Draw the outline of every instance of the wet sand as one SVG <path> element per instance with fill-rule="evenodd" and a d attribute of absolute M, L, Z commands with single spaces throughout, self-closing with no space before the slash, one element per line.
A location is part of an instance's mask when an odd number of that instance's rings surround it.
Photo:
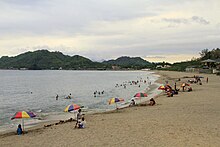
<path fill-rule="evenodd" d="M 35 128 L 28 130 L 28 133 L 20 136 L 14 135 L 14 133 L 8 134 L 0 135 L 0 146 L 16 146 L 20 147 L 39 146 L 185 146 L 220 146 L 220 76 L 215 75 L 206 75 L 198 74 L 205 77 L 202 81 L 204 85 L 192 84 L 193 92 L 181 92 L 173 97 L 167 97 L 163 93 L 158 97 L 156 98 L 157 106 L 137 106 L 110 112 L 86 115 L 85 118 L 87 122 L 87 125 L 85 129 L 74 129 L 75 123 L 74 121 L 51 126 L 49 127 L 43 127 L 44 123 Z M 179 78 L 182 80 L 176 84 L 179 88 L 180 82 L 187 81 L 189 78 L 181 78 L 185 76 L 191 77 L 196 73 L 174 72 L 170 72 L 160 71 L 161 78 L 158 81 L 164 84 L 167 80 L 172 87 L 175 81 Z M 209 77 L 209 83 L 205 83 L 207 76 Z"/>

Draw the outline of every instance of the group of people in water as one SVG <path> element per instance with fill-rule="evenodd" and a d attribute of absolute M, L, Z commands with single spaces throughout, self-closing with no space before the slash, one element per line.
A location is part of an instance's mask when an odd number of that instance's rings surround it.
<path fill-rule="evenodd" d="M 116 89 L 118 87 L 124 87 L 124 89 L 126 89 L 128 85 L 138 85 L 138 87 L 141 87 L 141 83 L 147 84 L 147 80 L 143 80 L 141 77 L 140 80 L 133 81 L 135 80 L 130 81 L 126 81 L 121 84 L 117 84 L 115 85 Z M 151 85 L 151 81 L 148 81 L 148 85 Z M 148 76 L 147 79 L 149 80 Z"/>
<path fill-rule="evenodd" d="M 101 92 L 96 90 L 93 94 L 94 94 L 94 97 L 101 96 L 99 95 L 104 95 L 104 90 L 102 91 Z"/>
<path fill-rule="evenodd" d="M 71 94 L 71 93 L 67 96 L 63 98 L 66 99 L 72 99 L 73 98 Z M 55 98 L 57 101 L 59 99 L 59 95 L 57 94 Z"/>

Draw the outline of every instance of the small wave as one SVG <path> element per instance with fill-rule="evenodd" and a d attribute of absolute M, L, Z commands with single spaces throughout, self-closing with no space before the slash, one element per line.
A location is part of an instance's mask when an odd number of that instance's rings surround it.
<path fill-rule="evenodd" d="M 38 113 L 41 113 L 43 111 L 40 109 L 35 111 Z"/>

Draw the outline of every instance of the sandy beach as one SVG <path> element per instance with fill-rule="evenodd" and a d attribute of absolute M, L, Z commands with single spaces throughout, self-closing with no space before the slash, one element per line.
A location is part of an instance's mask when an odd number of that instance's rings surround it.
<path fill-rule="evenodd" d="M 55 147 L 68 146 L 161 146 L 201 146 L 208 147 L 206 146 L 216 147 L 220 146 L 220 76 L 205 74 L 196 74 L 204 77 L 202 80 L 203 85 L 192 84 L 193 92 L 181 92 L 173 97 L 168 97 L 163 93 L 155 99 L 157 104 L 156 106 L 137 106 L 121 109 L 117 111 L 87 115 L 85 117 L 87 124 L 86 129 L 74 129 L 75 122 L 69 122 L 49 127 L 43 127 L 44 123 L 35 128 L 29 129 L 27 134 L 19 136 L 14 133 L 0 135 L 0 146 L 3 147 L 7 146 L 26 147 L 34 146 L 38 147 L 51 146 Z M 182 78 L 180 82 L 177 82 L 177 86 L 180 87 L 180 83 L 191 79 L 182 77 L 192 77 L 195 73 L 156 71 L 161 76 L 158 82 L 163 83 L 167 80 L 172 87 L 178 78 Z M 209 77 L 209 82 L 206 84 L 206 77 Z"/>

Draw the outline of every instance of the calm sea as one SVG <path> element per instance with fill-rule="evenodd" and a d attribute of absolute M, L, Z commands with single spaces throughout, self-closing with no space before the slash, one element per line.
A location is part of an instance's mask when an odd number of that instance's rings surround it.
<path fill-rule="evenodd" d="M 83 105 L 86 110 L 90 112 L 95 111 L 105 111 L 110 109 L 114 109 L 114 105 L 108 105 L 108 100 L 112 97 L 117 97 L 124 98 L 126 103 L 138 92 L 148 92 L 148 98 L 158 94 L 154 81 L 159 77 L 148 71 L 67 71 L 63 70 L 57 71 L 45 70 L 39 71 L 23 70 L 0 70 L 0 131 L 16 127 L 19 120 L 9 120 L 15 113 L 15 112 L 24 110 L 29 111 L 29 110 L 37 113 L 39 119 L 48 120 L 54 115 L 62 114 L 63 115 L 68 114 L 63 111 L 68 104 L 75 103 L 79 105 Z M 104 91 L 104 94 L 98 94 L 94 98 L 94 91 L 100 92 Z M 131 81 L 139 81 L 138 85 L 130 84 Z M 72 99 L 64 99 L 71 93 Z M 26 123 L 33 123 L 33 119 L 31 119 L 26 121 Z M 149 88 L 149 84 L 154 85 L 153 88 Z M 56 95 L 60 95 L 57 101 L 56 99 Z M 40 121 L 38 118 L 38 120 L 34 119 L 35 123 Z M 146 80 L 146 83 L 140 81 Z M 122 86 L 126 84 L 126 88 Z"/>

